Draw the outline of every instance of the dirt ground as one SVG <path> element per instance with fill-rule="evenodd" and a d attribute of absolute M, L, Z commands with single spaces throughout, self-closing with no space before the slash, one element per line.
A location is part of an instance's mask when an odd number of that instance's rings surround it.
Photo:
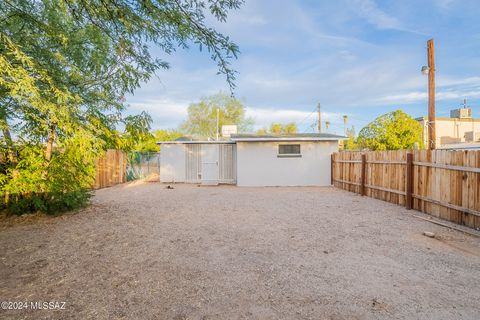
<path fill-rule="evenodd" d="M 59 217 L 19 218 L 2 222 L 0 229 L 0 300 L 5 301 L 65 302 L 65 310 L 0 310 L 0 318 L 7 319 L 328 319 L 480 319 L 480 239 L 412 217 L 416 212 L 391 204 L 331 188 L 243 188 L 230 186 L 202 187 L 191 185 L 175 185 L 173 191 L 158 183 L 135 183 L 97 191 L 92 207 Z M 436 238 L 422 236 L 423 231 L 435 232 Z"/>

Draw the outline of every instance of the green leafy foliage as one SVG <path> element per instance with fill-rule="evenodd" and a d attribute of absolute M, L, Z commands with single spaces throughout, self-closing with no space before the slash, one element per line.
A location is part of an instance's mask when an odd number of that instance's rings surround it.
<path fill-rule="evenodd" d="M 152 120 L 151 116 L 147 112 L 142 112 L 137 115 L 130 115 L 124 118 L 123 123 L 125 128 L 123 133 L 119 134 L 118 139 L 113 144 L 111 148 L 120 149 L 126 151 L 156 151 L 155 147 L 151 145 L 154 138 L 150 131 Z"/>
<path fill-rule="evenodd" d="M 269 132 L 275 134 L 290 134 L 297 133 L 297 127 L 295 123 L 291 122 L 286 124 L 274 123 L 271 124 Z"/>
<path fill-rule="evenodd" d="M 149 0 L 145 1 L 115 0 L 5 0 L 0 2 L 0 131 L 0 142 L 4 147 L 0 169 L 0 192 L 3 196 L 3 205 L 16 214 L 32 211 L 58 212 L 87 204 L 95 172 L 94 161 L 107 147 L 131 150 L 148 145 L 153 137 L 150 131 L 151 117 L 146 113 L 124 116 L 126 94 L 131 93 L 160 69 L 168 69 L 168 62 L 150 55 L 153 46 L 168 56 L 178 48 L 187 48 L 193 44 L 206 48 L 233 90 L 235 73 L 230 67 L 230 60 L 238 55 L 238 47 L 226 37 L 206 25 L 206 16 L 211 16 L 220 21 L 225 21 L 228 11 L 237 8 L 243 3 L 239 0 L 215 1 Z"/>
<path fill-rule="evenodd" d="M 358 150 L 359 148 L 357 141 L 355 137 L 355 129 L 353 126 L 350 129 L 346 129 L 346 135 L 348 138 L 348 139 L 343 141 L 343 150 Z"/>
<path fill-rule="evenodd" d="M 175 130 L 167 130 L 161 129 L 155 131 L 152 133 L 149 132 L 141 135 L 138 139 L 128 139 L 132 142 L 128 150 L 142 153 L 143 152 L 156 152 L 160 151 L 160 147 L 157 144 L 158 141 L 172 141 L 177 139 L 183 136 L 182 132 Z"/>
<path fill-rule="evenodd" d="M 423 147 L 423 142 L 422 135 L 423 129 L 419 123 L 401 110 L 397 110 L 392 112 L 382 115 L 369 124 L 360 131 L 357 141 L 360 147 L 372 150 L 389 150 L 412 149 L 417 145 L 421 148 Z"/>
<path fill-rule="evenodd" d="M 5 204 L 11 213 L 20 214 L 28 212 L 41 211 L 48 213 L 56 213 L 77 208 L 87 204 L 91 194 L 91 186 L 94 182 L 95 168 L 95 160 L 97 156 L 94 152 L 84 153 L 85 148 L 96 150 L 93 144 L 97 140 L 79 133 L 74 138 L 66 140 L 54 151 L 51 162 L 46 162 L 44 157 L 45 149 L 43 145 L 27 144 L 19 148 L 18 163 L 14 166 L 9 167 L 4 173 L 0 174 L 0 184 L 2 192 L 8 197 Z"/>
<path fill-rule="evenodd" d="M 275 134 L 293 134 L 298 132 L 298 130 L 297 126 L 294 122 L 290 122 L 290 123 L 283 124 L 279 123 L 273 123 L 271 124 L 269 129 L 263 128 L 257 130 L 257 134 L 270 134 L 268 133 Z"/>
<path fill-rule="evenodd" d="M 253 123 L 253 119 L 245 117 L 245 107 L 241 101 L 233 97 L 227 95 L 223 93 L 220 93 L 206 98 L 202 98 L 200 102 L 191 104 L 188 109 L 188 117 L 181 126 L 181 131 L 182 131 L 188 134 L 208 138 L 216 138 L 217 122 L 217 111 L 218 109 L 219 124 L 218 129 L 221 130 L 222 125 L 238 125 L 238 132 L 245 132 L 251 130 Z"/>
<path fill-rule="evenodd" d="M 167 130 L 159 129 L 161 130 L 156 130 L 154 133 L 154 137 L 156 141 L 173 141 L 183 136 L 183 135 L 180 131 L 176 130 Z"/>

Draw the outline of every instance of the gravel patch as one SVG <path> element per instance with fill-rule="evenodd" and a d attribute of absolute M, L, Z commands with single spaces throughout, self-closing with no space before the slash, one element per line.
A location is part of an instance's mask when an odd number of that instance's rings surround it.
<path fill-rule="evenodd" d="M 12 223 L 12 218 L 2 222 L 0 229 L 0 299 L 6 301 L 66 301 L 65 310 L 0 310 L 0 318 L 10 319 L 478 319 L 480 312 L 480 239 L 414 218 L 415 211 L 407 211 L 402 207 L 332 188 L 309 187 L 301 188 L 247 188 L 230 186 L 206 187 L 179 184 L 170 189 L 159 183 L 133 183 L 96 191 L 91 207 L 59 217 L 44 217 Z M 424 236 L 424 231 L 435 233 L 434 239 Z"/>

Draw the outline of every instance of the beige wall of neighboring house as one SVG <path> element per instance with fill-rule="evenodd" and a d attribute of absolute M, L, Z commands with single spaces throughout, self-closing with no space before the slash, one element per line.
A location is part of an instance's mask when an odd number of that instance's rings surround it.
<path fill-rule="evenodd" d="M 480 142 L 480 119 L 466 118 L 444 118 L 440 117 L 435 119 L 436 131 L 436 145 L 439 146 L 449 144 L 469 142 Z M 423 128 L 424 145 L 428 144 L 428 117 L 422 117 L 415 120 L 419 121 Z"/>

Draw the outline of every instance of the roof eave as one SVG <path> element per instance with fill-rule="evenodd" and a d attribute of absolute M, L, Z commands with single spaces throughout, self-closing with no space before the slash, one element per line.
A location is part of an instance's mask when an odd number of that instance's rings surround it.
<path fill-rule="evenodd" d="M 236 143 L 233 141 L 157 141 L 156 143 L 157 145 L 166 144 L 231 144 Z"/>
<path fill-rule="evenodd" d="M 279 138 L 275 138 L 271 137 L 273 138 L 232 138 L 232 141 L 239 142 L 262 142 L 283 141 L 333 141 L 346 140 L 349 138 L 345 137 L 336 137 L 324 138 L 300 137 L 291 137 Z"/>

